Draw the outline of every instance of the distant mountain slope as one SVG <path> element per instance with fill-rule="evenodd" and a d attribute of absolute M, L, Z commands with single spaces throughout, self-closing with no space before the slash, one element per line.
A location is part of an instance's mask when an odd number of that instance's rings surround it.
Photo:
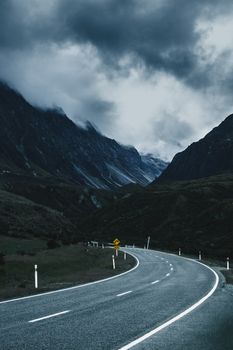
<path fill-rule="evenodd" d="M 125 195 L 92 213 L 79 227 L 81 231 L 85 232 L 86 236 L 90 236 L 108 241 L 114 236 L 116 232 L 122 244 L 134 244 L 142 248 L 146 243 L 147 237 L 151 237 L 150 243 L 152 248 L 169 250 L 177 252 L 181 246 L 183 252 L 197 255 L 199 250 L 207 257 L 220 256 L 224 258 L 232 255 L 233 247 L 233 207 L 232 203 L 233 193 L 233 174 L 227 174 L 203 179 L 165 183 L 156 183 L 145 188 L 137 188 L 133 190 L 130 186 L 125 189 Z"/>
<path fill-rule="evenodd" d="M 183 180 L 188 180 L 206 177 L 229 172 L 233 172 L 233 115 L 229 115 L 218 127 L 215 128 L 202 139 L 199 141 L 192 144 L 184 151 L 175 155 L 172 161 L 166 169 L 160 176 L 158 181 Z"/>
<path fill-rule="evenodd" d="M 0 84 L 0 175 L 8 172 L 19 173 L 35 176 L 54 176 L 63 180 L 90 187 L 107 189 L 114 188 L 131 183 L 146 185 L 154 179 L 168 165 L 160 160 L 148 160 L 147 156 L 141 157 L 135 148 L 122 146 L 115 141 L 102 135 L 89 123 L 85 130 L 73 123 L 67 116 L 56 110 L 44 111 L 29 105 L 22 96 L 3 84 Z"/>

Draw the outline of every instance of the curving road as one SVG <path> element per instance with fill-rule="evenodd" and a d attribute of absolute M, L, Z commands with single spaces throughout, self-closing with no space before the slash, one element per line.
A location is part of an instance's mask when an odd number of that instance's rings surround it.
<path fill-rule="evenodd" d="M 0 349 L 4 350 L 55 349 L 77 350 L 132 349 L 175 349 L 180 350 L 189 348 L 189 350 L 202 349 L 233 349 L 233 339 L 227 340 L 223 333 L 216 339 L 217 332 L 223 332 L 222 323 L 223 319 L 221 307 L 229 302 L 225 298 L 215 310 L 222 290 L 219 284 L 218 277 L 214 271 L 194 261 L 173 255 L 153 251 L 134 248 L 126 251 L 134 254 L 139 262 L 137 268 L 126 274 L 97 283 L 93 283 L 53 293 L 49 293 L 31 298 L 23 298 L 13 301 L 0 303 Z M 228 315 L 225 309 L 225 318 Z"/>

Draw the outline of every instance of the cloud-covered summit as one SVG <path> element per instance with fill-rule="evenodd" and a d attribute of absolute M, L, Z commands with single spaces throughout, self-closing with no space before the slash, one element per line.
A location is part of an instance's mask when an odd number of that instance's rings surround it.
<path fill-rule="evenodd" d="M 196 138 L 202 135 L 229 112 L 232 106 L 232 47 L 233 33 L 232 29 L 233 5 L 231 1 L 203 0 L 97 0 L 31 0 L 2 0 L 0 6 L 0 77 L 21 91 L 31 102 L 44 106 L 60 105 L 75 121 L 92 120 L 105 133 L 124 142 L 132 143 L 143 151 L 156 151 L 165 157 L 169 157 Z M 168 137 L 168 130 L 172 127 L 172 137 Z"/>

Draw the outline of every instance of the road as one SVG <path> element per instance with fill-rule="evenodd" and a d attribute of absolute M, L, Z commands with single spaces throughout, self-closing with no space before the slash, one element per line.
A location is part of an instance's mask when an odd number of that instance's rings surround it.
<path fill-rule="evenodd" d="M 217 275 L 208 268 L 194 261 L 177 256 L 154 251 L 134 248 L 127 251 L 136 255 L 139 262 L 137 268 L 130 272 L 121 276 L 98 283 L 91 284 L 54 293 L 40 295 L 35 297 L 0 303 L 0 350 L 54 349 L 79 350 L 85 349 L 102 350 L 150 349 L 195 350 L 201 349 L 210 350 L 233 350 L 233 338 L 231 330 L 233 325 L 233 292 L 226 290 L 222 280 L 218 281 Z"/>

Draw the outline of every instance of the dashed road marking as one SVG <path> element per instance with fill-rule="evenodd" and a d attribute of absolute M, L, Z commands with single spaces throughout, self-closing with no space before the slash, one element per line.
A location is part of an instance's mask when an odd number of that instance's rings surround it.
<path fill-rule="evenodd" d="M 160 282 L 160 280 L 156 280 L 156 281 L 151 282 L 151 284 L 155 284 Z"/>
<path fill-rule="evenodd" d="M 128 294 L 132 293 L 132 291 L 128 291 L 123 293 L 117 294 L 117 298 L 118 297 Z"/>
<path fill-rule="evenodd" d="M 210 298 L 217 288 L 217 287 L 219 283 L 219 278 L 216 272 L 211 268 L 199 262 L 195 262 L 204 266 L 212 272 L 215 276 L 215 281 L 214 285 L 208 293 L 193 305 L 174 317 L 164 323 L 158 327 L 145 334 L 137 339 L 117 350 L 128 350 L 141 343 L 159 332 L 184 317 L 206 301 L 209 297 Z M 187 258 L 186 258 L 188 260 L 192 260 Z"/>
<path fill-rule="evenodd" d="M 54 317 L 60 316 L 61 315 L 66 314 L 70 312 L 70 310 L 65 310 L 67 311 L 64 311 L 57 313 L 49 315 L 39 318 L 28 321 L 29 323 L 33 323 L 47 319 Z"/>

